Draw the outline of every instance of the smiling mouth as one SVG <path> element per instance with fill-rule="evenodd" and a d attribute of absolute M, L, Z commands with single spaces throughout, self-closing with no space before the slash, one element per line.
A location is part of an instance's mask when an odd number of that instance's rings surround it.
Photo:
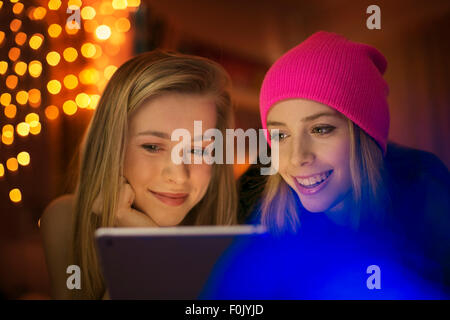
<path fill-rule="evenodd" d="M 150 190 L 149 190 L 156 198 L 165 204 L 172 206 L 178 206 L 184 203 L 190 194 L 186 193 L 169 193 L 157 192 Z"/>
<path fill-rule="evenodd" d="M 308 189 L 312 189 L 317 187 L 326 181 L 331 174 L 332 174 L 333 170 L 328 170 L 330 171 L 323 172 L 316 175 L 310 176 L 306 178 L 298 177 L 294 177 L 294 178 L 299 185 L 304 188 Z"/>

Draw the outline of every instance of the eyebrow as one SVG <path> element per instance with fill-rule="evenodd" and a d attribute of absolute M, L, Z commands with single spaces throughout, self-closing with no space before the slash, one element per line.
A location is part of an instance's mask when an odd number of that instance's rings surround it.
<path fill-rule="evenodd" d="M 329 112 L 322 112 L 312 115 L 311 115 L 301 119 L 300 121 L 303 122 L 307 122 L 312 121 L 318 118 L 326 116 L 336 117 L 337 115 L 333 113 Z M 276 121 L 268 121 L 267 124 L 267 126 L 286 126 L 286 124 L 282 122 Z"/>
<path fill-rule="evenodd" d="M 164 139 L 171 140 L 171 136 L 168 134 L 164 132 L 148 130 L 146 131 L 144 131 L 137 134 L 137 136 L 148 135 L 150 135 L 158 137 Z M 203 140 L 203 136 L 201 135 L 193 138 L 192 141 Z"/>
<path fill-rule="evenodd" d="M 167 139 L 170 140 L 170 136 L 166 133 L 158 131 L 154 131 L 149 130 L 145 131 L 144 131 L 137 134 L 137 136 L 146 135 L 150 135 L 158 137 L 163 139 Z"/>

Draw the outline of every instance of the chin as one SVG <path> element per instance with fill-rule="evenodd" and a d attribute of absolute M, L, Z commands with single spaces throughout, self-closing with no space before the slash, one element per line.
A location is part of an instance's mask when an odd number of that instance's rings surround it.
<path fill-rule="evenodd" d="M 304 209 L 305 209 L 309 212 L 314 213 L 320 213 L 325 212 L 330 209 L 331 204 L 329 201 L 318 199 L 308 199 L 305 201 L 304 197 L 306 196 L 297 194 Z"/>

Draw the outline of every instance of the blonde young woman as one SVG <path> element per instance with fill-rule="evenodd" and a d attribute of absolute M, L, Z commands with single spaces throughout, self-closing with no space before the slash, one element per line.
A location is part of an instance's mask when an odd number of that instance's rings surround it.
<path fill-rule="evenodd" d="M 383 77 L 387 64 L 385 57 L 375 48 L 365 44 L 353 42 L 338 34 L 322 31 L 314 34 L 279 58 L 268 71 L 262 84 L 260 96 L 260 111 L 263 128 L 269 129 L 268 143 L 278 142 L 279 154 L 278 173 L 266 178 L 258 176 L 259 170 L 251 170 L 242 177 L 240 185 L 240 219 L 249 223 L 261 223 L 278 235 L 294 235 L 295 241 L 281 244 L 273 249 L 273 255 L 268 255 L 269 247 L 263 247 L 259 255 L 247 251 L 235 259 L 236 267 L 223 268 L 227 274 L 239 279 L 240 286 L 233 288 L 224 279 L 225 286 L 216 287 L 216 297 L 235 298 L 236 288 L 240 293 L 251 290 L 238 298 L 304 298 L 308 299 L 361 298 L 424 298 L 435 297 L 432 289 L 421 282 L 423 278 L 450 291 L 450 174 L 444 164 L 432 154 L 399 146 L 388 142 L 389 121 L 388 96 L 389 88 Z M 381 291 L 369 289 L 366 271 L 372 264 L 381 268 Z"/>
<path fill-rule="evenodd" d="M 199 57 L 154 51 L 134 57 L 121 66 L 112 77 L 104 91 L 89 127 L 81 148 L 81 162 L 75 194 L 59 197 L 47 207 L 41 219 L 41 226 L 53 297 L 59 299 L 77 298 L 98 299 L 107 297 L 94 244 L 94 231 L 100 227 L 155 227 L 183 225 L 229 225 L 235 223 L 236 195 L 232 167 L 228 165 L 206 164 L 175 164 L 171 158 L 171 150 L 179 141 L 171 141 L 172 130 L 187 129 L 194 138 L 194 120 L 200 120 L 204 131 L 210 128 L 217 128 L 225 134 L 225 129 L 232 127 L 232 112 L 228 90 L 229 79 L 225 71 L 216 63 Z M 67 276 L 66 270 L 69 265 L 78 265 L 81 270 L 81 289 L 68 290 L 66 284 Z M 202 141 L 202 146 L 188 150 L 192 159 L 202 155 L 206 146 Z"/>

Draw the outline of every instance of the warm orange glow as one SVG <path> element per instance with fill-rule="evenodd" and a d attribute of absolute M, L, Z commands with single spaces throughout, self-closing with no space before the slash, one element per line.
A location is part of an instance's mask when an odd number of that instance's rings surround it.
<path fill-rule="evenodd" d="M 19 135 L 24 137 L 28 135 L 30 131 L 30 126 L 29 124 L 25 122 L 22 122 L 18 124 L 16 130 Z"/>
<path fill-rule="evenodd" d="M 19 76 L 23 76 L 26 73 L 27 69 L 27 64 L 21 61 L 19 61 L 15 64 L 14 69 L 14 70 Z"/>
<path fill-rule="evenodd" d="M 111 43 L 107 43 L 105 49 L 106 53 L 110 56 L 115 56 L 119 53 L 120 49 L 120 46 Z"/>
<path fill-rule="evenodd" d="M 27 35 L 23 32 L 18 32 L 20 33 L 17 33 L 15 37 L 15 41 L 17 45 L 21 46 L 25 43 L 27 39 Z M 1 40 L 0 42 L 1 44 Z"/>
<path fill-rule="evenodd" d="M 0 177 L 3 177 L 5 172 L 3 164 L 0 163 Z"/>
<path fill-rule="evenodd" d="M 28 70 L 31 76 L 35 78 L 39 77 L 41 75 L 42 71 L 42 66 L 41 62 L 37 60 L 34 60 L 29 63 Z"/>
<path fill-rule="evenodd" d="M 48 53 L 46 57 L 47 63 L 52 66 L 56 66 L 60 61 L 61 58 L 59 53 L 55 52 L 56 51 L 52 51 Z"/>
<path fill-rule="evenodd" d="M 78 56 L 78 53 L 76 49 L 72 47 L 69 47 L 65 49 L 63 53 L 64 59 L 69 62 L 72 62 L 76 60 Z"/>
<path fill-rule="evenodd" d="M 116 10 L 122 10 L 127 8 L 127 0 L 113 0 L 112 3 L 112 7 Z"/>
<path fill-rule="evenodd" d="M 135 8 L 140 6 L 141 0 L 128 0 L 127 3 L 128 7 L 133 7 Z"/>
<path fill-rule="evenodd" d="M 52 105 L 49 105 L 45 110 L 45 114 L 48 120 L 53 120 L 57 118 L 58 118 L 59 114 L 59 110 L 56 106 Z"/>
<path fill-rule="evenodd" d="M 76 113 L 77 111 L 77 107 L 76 103 L 72 100 L 67 100 L 69 101 L 64 102 L 63 106 L 63 110 L 65 114 L 70 115 L 72 115 Z"/>
<path fill-rule="evenodd" d="M 48 8 L 51 10 L 58 10 L 60 8 L 61 4 L 61 0 L 50 0 L 48 3 Z"/>
<path fill-rule="evenodd" d="M 42 45 L 44 38 L 42 34 L 34 34 L 31 38 L 30 37 L 29 44 L 32 49 L 36 50 Z"/>
<path fill-rule="evenodd" d="M 95 55 L 96 51 L 95 45 L 94 45 L 91 43 L 86 43 L 82 45 L 81 50 L 82 55 L 87 58 L 91 58 Z"/>
<path fill-rule="evenodd" d="M 0 46 L 2 44 L 5 38 L 5 33 L 2 31 L 0 31 Z"/>
<path fill-rule="evenodd" d="M 13 104 L 9 104 L 11 105 L 6 106 L 4 110 L 4 113 L 7 118 L 13 119 L 16 115 L 17 111 L 17 107 Z"/>
<path fill-rule="evenodd" d="M 34 88 L 34 89 L 29 90 L 28 94 L 29 98 L 28 99 L 31 107 L 39 107 L 41 102 L 41 94 L 40 90 Z"/>
<path fill-rule="evenodd" d="M 124 43 L 126 39 L 124 34 L 122 33 L 114 33 L 110 40 L 112 44 L 119 45 L 120 45 Z"/>
<path fill-rule="evenodd" d="M 17 203 L 21 201 L 22 200 L 22 196 L 21 191 L 17 188 L 15 188 L 11 190 L 9 194 L 10 200 L 15 203 Z"/>
<path fill-rule="evenodd" d="M 47 87 L 48 91 L 52 94 L 56 95 L 57 94 L 61 91 L 61 83 L 57 80 L 52 80 L 48 82 Z"/>
<path fill-rule="evenodd" d="M 117 69 L 117 67 L 113 65 L 111 65 L 107 67 L 104 70 L 104 75 L 107 80 L 109 80 L 115 72 Z"/>
<path fill-rule="evenodd" d="M 86 32 L 94 32 L 98 25 L 98 22 L 95 20 L 88 20 L 84 21 L 84 28 Z"/>
<path fill-rule="evenodd" d="M 52 38 L 56 38 L 60 35 L 62 31 L 62 27 L 58 24 L 51 24 L 48 28 L 48 33 Z"/>
<path fill-rule="evenodd" d="M 96 37 L 100 40 L 107 40 L 111 35 L 111 30 L 109 26 L 105 25 L 99 25 L 101 26 L 97 27 L 96 32 L 95 31 Z"/>
<path fill-rule="evenodd" d="M 81 93 L 77 95 L 75 100 L 77 104 L 80 108 L 86 108 L 89 106 L 90 102 L 90 96 L 85 93 Z"/>
<path fill-rule="evenodd" d="M 93 68 L 87 68 L 89 69 L 84 69 L 84 70 L 80 72 L 79 77 L 81 83 L 86 85 L 89 84 L 95 84 L 99 79 L 99 74 L 97 70 Z"/>
<path fill-rule="evenodd" d="M 10 24 L 10 27 L 11 31 L 16 32 L 19 30 L 22 24 L 21 20 L 17 19 L 13 19 Z"/>
<path fill-rule="evenodd" d="M 103 1 L 100 6 L 100 12 L 101 14 L 106 16 L 111 15 L 114 13 L 114 10 L 111 4 L 111 1 Z"/>
<path fill-rule="evenodd" d="M 87 7 L 83 7 L 83 9 L 81 11 L 81 17 L 86 20 L 90 20 L 94 18 L 96 16 L 96 12 L 94 8 L 90 6 L 85 6 Z"/>
<path fill-rule="evenodd" d="M 17 171 L 18 167 L 18 163 L 16 158 L 12 157 L 6 161 L 6 165 L 8 169 L 8 170 L 13 171 L 11 172 Z"/>
<path fill-rule="evenodd" d="M 18 163 L 22 166 L 26 166 L 29 165 L 30 161 L 30 156 L 28 152 L 24 151 L 21 151 L 17 156 Z"/>
<path fill-rule="evenodd" d="M 11 61 L 15 61 L 19 58 L 21 53 L 20 49 L 16 47 L 12 47 L 9 51 L 8 56 Z"/>
<path fill-rule="evenodd" d="M 13 10 L 14 14 L 18 15 L 23 11 L 24 5 L 21 3 L 20 2 L 16 3 L 13 7 Z"/>
<path fill-rule="evenodd" d="M 9 75 L 6 79 L 6 85 L 10 90 L 15 89 L 18 83 L 18 77 L 15 75 Z"/>
<path fill-rule="evenodd" d="M 38 7 L 34 9 L 32 15 L 33 19 L 38 20 L 40 20 L 44 18 L 47 12 L 47 10 L 43 7 Z"/>
<path fill-rule="evenodd" d="M 100 95 L 96 94 L 94 94 L 90 96 L 90 103 L 88 107 L 88 109 L 96 109 L 97 106 L 100 99 Z"/>
<path fill-rule="evenodd" d="M 3 75 L 5 74 L 8 68 L 8 63 L 5 61 L 0 61 L 0 74 Z"/>
<path fill-rule="evenodd" d="M 31 134 L 36 135 L 40 133 L 41 131 L 41 123 L 36 121 L 32 121 L 34 122 L 31 122 L 30 127 L 30 132 Z"/>
<path fill-rule="evenodd" d="M 18 92 L 17 92 L 16 96 L 16 100 L 18 104 L 25 105 L 27 103 L 28 99 L 28 93 L 26 91 L 22 90 Z"/>
<path fill-rule="evenodd" d="M 120 32 L 126 32 L 130 30 L 131 26 L 129 19 L 123 17 L 116 20 L 115 25 L 116 30 Z"/>
<path fill-rule="evenodd" d="M 64 85 L 67 89 L 71 90 L 77 87 L 78 85 L 78 79 L 75 75 L 71 74 L 70 74 L 66 76 L 65 75 L 64 81 Z"/>
<path fill-rule="evenodd" d="M 0 101 L 1 105 L 6 106 L 8 106 L 11 102 L 11 98 L 12 100 L 11 94 L 7 93 L 2 93 L 0 97 Z"/>

